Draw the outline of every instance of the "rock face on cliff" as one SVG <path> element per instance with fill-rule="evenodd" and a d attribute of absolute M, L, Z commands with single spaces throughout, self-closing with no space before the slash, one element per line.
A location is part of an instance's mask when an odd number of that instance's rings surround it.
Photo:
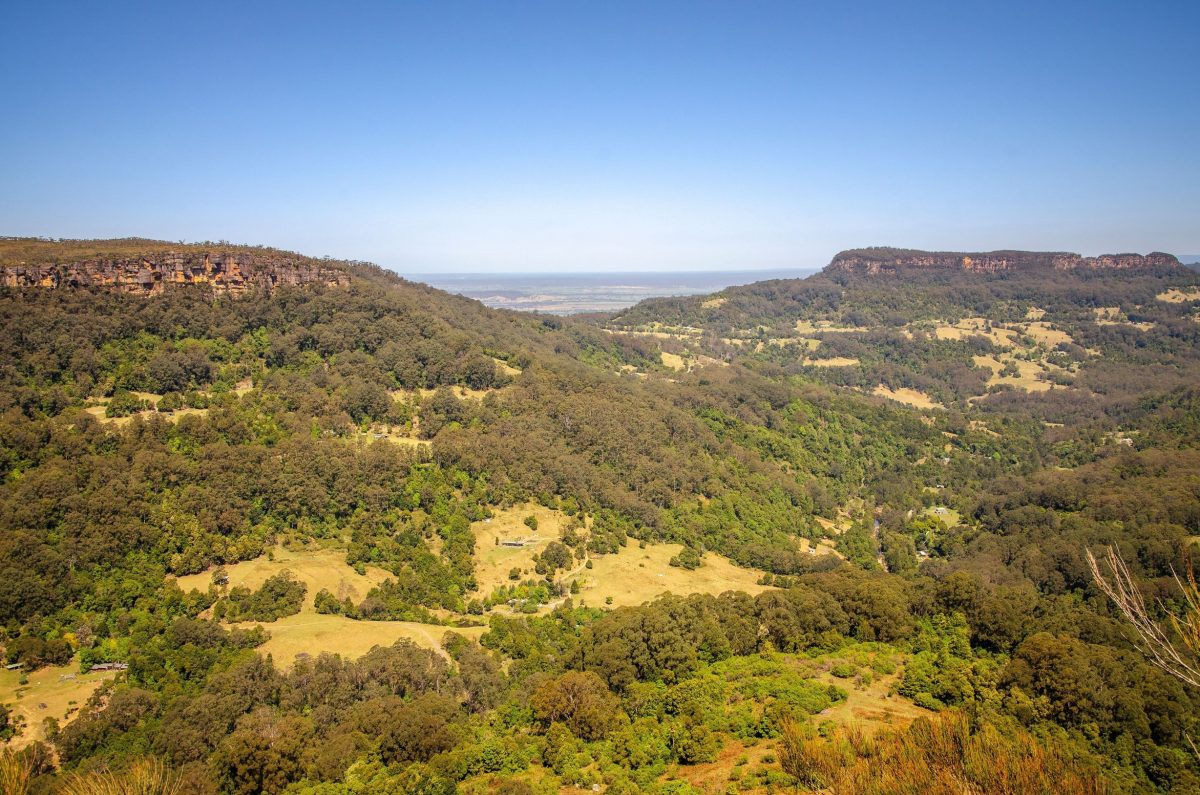
<path fill-rule="evenodd" d="M 180 285 L 208 285 L 218 292 L 237 295 L 256 289 L 267 290 L 283 285 L 303 285 L 346 286 L 350 280 L 348 272 L 342 268 L 304 257 L 275 253 L 177 251 L 130 257 L 99 257 L 66 262 L 60 261 L 0 264 L 0 285 L 11 287 L 32 287 L 55 288 L 95 286 L 138 295 L 153 295 Z"/>
<path fill-rule="evenodd" d="M 871 248 L 843 251 L 835 256 L 825 271 L 831 273 L 847 273 L 863 275 L 892 274 L 905 271 L 955 271 L 979 273 L 1038 270 L 1085 270 L 1090 269 L 1135 270 L 1182 267 L 1174 255 L 1156 252 L 1145 255 L 1133 254 L 1118 254 L 1087 257 L 1067 252 L 996 251 L 979 253 L 939 252 L 886 248 Z"/>

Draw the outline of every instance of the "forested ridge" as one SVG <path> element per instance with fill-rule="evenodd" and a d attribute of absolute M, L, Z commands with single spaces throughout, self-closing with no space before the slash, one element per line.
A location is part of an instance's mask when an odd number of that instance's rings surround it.
<path fill-rule="evenodd" d="M 89 781 L 158 777 L 185 793 L 718 792 L 834 791 L 1200 792 L 1195 693 L 1148 662 L 1088 571 L 1086 549 L 1118 548 L 1161 619 L 1185 607 L 1173 573 L 1191 568 L 1200 527 L 1200 295 L 1197 275 L 1175 267 L 1130 272 L 880 275 L 837 273 L 730 288 L 715 296 L 647 301 L 613 317 L 573 319 L 499 311 L 404 280 L 372 265 L 320 260 L 348 274 L 346 286 L 285 286 L 234 297 L 197 284 L 147 297 L 97 289 L 0 288 L 0 625 L 13 683 L 0 726 L 10 745 L 0 763 L 30 793 L 83 792 Z M 724 557 L 755 574 L 760 591 L 665 595 L 638 606 L 595 604 L 578 586 L 590 570 L 666 543 L 681 547 L 669 565 L 699 574 Z M 360 627 L 414 621 L 441 640 L 431 648 L 402 639 L 355 657 L 324 648 L 283 660 L 261 651 L 287 620 L 309 612 Z M 501 588 L 481 585 L 478 529 L 527 504 L 554 512 L 563 530 Z M 371 585 L 356 596 L 312 589 L 287 570 L 248 587 L 230 582 L 230 572 L 280 553 L 331 552 Z M 60 720 L 29 712 L 30 678 L 51 670 L 91 677 L 115 669 Z M 58 262 L 100 251 L 161 253 L 172 245 L 134 240 L 20 247 Z"/>

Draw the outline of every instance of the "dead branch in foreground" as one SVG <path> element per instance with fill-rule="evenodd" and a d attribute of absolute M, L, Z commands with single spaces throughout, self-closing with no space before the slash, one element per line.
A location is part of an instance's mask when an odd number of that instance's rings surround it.
<path fill-rule="evenodd" d="M 1110 573 L 1104 574 L 1100 563 L 1090 550 L 1086 550 L 1086 557 L 1097 586 L 1113 601 L 1121 612 L 1133 626 L 1139 638 L 1138 649 L 1155 665 L 1177 679 L 1194 688 L 1200 689 L 1200 589 L 1189 565 L 1185 583 L 1172 568 L 1172 574 L 1185 599 L 1186 608 L 1182 617 L 1164 610 L 1170 616 L 1169 626 L 1179 638 L 1178 643 L 1172 641 L 1163 625 L 1153 617 L 1125 562 L 1110 545 L 1104 558 Z"/>

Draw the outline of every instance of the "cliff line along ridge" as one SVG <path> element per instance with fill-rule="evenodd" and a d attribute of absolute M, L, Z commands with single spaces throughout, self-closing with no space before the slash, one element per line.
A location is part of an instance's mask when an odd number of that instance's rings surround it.
<path fill-rule="evenodd" d="M 348 286 L 350 278 L 346 271 L 311 259 L 274 254 L 182 252 L 169 252 L 155 255 L 118 258 L 97 257 L 71 262 L 20 263 L 0 265 L 0 285 L 11 287 L 61 288 L 66 287 L 100 287 L 135 295 L 156 295 L 176 285 L 209 285 L 217 292 L 238 295 L 257 289 L 268 291 L 279 286 L 323 285 L 329 287 Z"/>
<path fill-rule="evenodd" d="M 1089 257 L 1067 252 L 1000 251 L 977 253 L 949 252 L 933 252 L 880 247 L 843 251 L 835 256 L 825 271 L 832 273 L 847 273 L 863 275 L 892 274 L 902 271 L 925 271 L 954 270 L 979 273 L 1039 270 L 1140 270 L 1182 267 L 1175 256 L 1159 252 L 1147 254 L 1111 254 Z"/>

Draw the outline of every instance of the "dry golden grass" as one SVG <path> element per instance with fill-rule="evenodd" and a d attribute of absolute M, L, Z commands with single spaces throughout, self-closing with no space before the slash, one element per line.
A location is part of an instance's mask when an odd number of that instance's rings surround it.
<path fill-rule="evenodd" d="M 8 748 L 0 748 L 0 793 L 7 795 L 27 795 L 32 774 L 31 767 L 27 759 Z"/>
<path fill-rule="evenodd" d="M 360 657 L 376 646 L 388 646 L 400 639 L 408 639 L 422 647 L 437 650 L 445 633 L 451 631 L 473 638 L 478 638 L 486 628 L 482 627 L 453 627 L 413 622 L 355 620 L 342 616 L 303 611 L 267 624 L 261 624 L 272 636 L 259 650 L 263 654 L 271 654 L 276 665 L 286 668 L 293 664 L 297 655 L 303 653 L 315 656 L 323 652 L 336 653 L 351 659 Z M 260 626 L 255 622 L 245 622 L 237 626 L 246 627 Z"/>
<path fill-rule="evenodd" d="M 677 354 L 664 351 L 661 354 L 661 360 L 663 365 L 677 371 L 683 371 L 689 368 L 687 363 L 683 357 Z"/>
<path fill-rule="evenodd" d="M 954 509 L 943 506 L 932 506 L 921 511 L 924 515 L 931 516 L 939 520 L 949 528 L 955 527 L 961 524 L 961 516 L 959 512 Z"/>
<path fill-rule="evenodd" d="M 1157 300 L 1169 303 L 1183 303 L 1193 301 L 1200 301 L 1200 288 L 1191 288 L 1185 291 L 1176 288 L 1172 288 L 1162 293 L 1159 293 L 1156 297 Z"/>
<path fill-rule="evenodd" d="M 158 416 L 167 421 L 176 422 L 184 416 L 205 416 L 210 411 L 206 408 L 182 408 L 174 411 L 160 412 L 153 410 L 140 411 L 133 415 L 121 417 L 106 417 L 106 404 L 86 408 L 85 412 L 90 414 L 101 423 L 110 424 L 121 427 L 131 422 L 134 416 L 139 416 L 144 420 L 148 419 L 153 416 Z"/>
<path fill-rule="evenodd" d="M 21 671 L 0 670 L 0 703 L 8 704 L 15 715 L 24 718 L 25 728 L 22 734 L 9 741 L 8 747 L 18 749 L 45 738 L 43 721 L 51 716 L 64 726 L 103 682 L 113 678 L 115 671 L 79 674 L 78 662 L 74 659 L 70 664 L 63 666 L 50 666 L 28 673 L 28 685 L 19 685 Z"/>
<path fill-rule="evenodd" d="M 683 781 L 702 793 L 727 793 L 731 785 L 731 776 L 736 767 L 747 771 L 753 768 L 767 766 L 764 760 L 770 754 L 775 754 L 776 741 L 772 740 L 762 740 L 745 746 L 738 740 L 731 740 L 722 747 L 714 761 L 707 763 L 679 766 L 661 778 L 664 782 L 673 778 Z M 738 785 L 737 792 L 753 795 L 767 791 L 761 788 L 743 789 Z"/>
<path fill-rule="evenodd" d="M 315 548 L 291 549 L 280 546 L 273 549 L 274 561 L 265 556 L 226 567 L 230 587 L 241 586 L 256 589 L 270 576 L 289 571 L 308 588 L 300 613 L 268 623 L 244 622 L 237 625 L 244 627 L 263 626 L 272 636 L 258 651 L 271 654 L 279 666 L 290 666 L 299 653 L 315 655 L 325 652 L 337 653 L 350 658 L 361 656 L 377 645 L 390 645 L 400 638 L 407 638 L 424 647 L 438 649 L 443 633 L 452 628 L 414 622 L 353 620 L 340 615 L 316 614 L 313 604 L 317 592 L 325 588 L 339 598 L 358 602 L 375 586 L 392 576 L 383 569 L 368 566 L 362 576 L 345 563 L 345 553 L 340 550 Z M 211 570 L 179 578 L 179 586 L 186 591 L 191 589 L 206 590 L 211 582 Z M 474 637 L 481 633 L 481 628 L 453 629 Z"/>
<path fill-rule="evenodd" d="M 1154 322 L 1134 322 L 1130 321 L 1127 315 L 1118 307 L 1098 307 L 1093 310 L 1095 323 L 1102 326 L 1111 325 L 1126 325 L 1143 330 L 1149 330 L 1155 327 Z"/>
<path fill-rule="evenodd" d="M 704 308 L 709 309 L 718 308 L 722 306 L 726 303 L 727 299 L 723 297 L 718 297 L 703 301 L 701 305 Z"/>
<path fill-rule="evenodd" d="M 531 502 L 506 509 L 494 511 L 491 519 L 473 523 L 472 528 L 475 535 L 475 577 L 481 594 L 486 596 L 499 586 L 512 584 L 507 574 L 513 568 L 519 568 L 523 572 L 522 579 L 533 575 L 533 555 L 540 552 L 551 541 L 559 539 L 564 523 L 570 518 L 562 513 Z M 538 520 L 538 529 L 534 531 L 524 524 L 525 518 L 532 515 Z M 506 541 L 527 541 L 523 547 L 508 547 L 500 545 Z"/>
<path fill-rule="evenodd" d="M 1083 758 L 1053 738 L 1039 739 L 1022 729 L 1001 733 L 993 724 L 976 725 L 962 712 L 950 711 L 912 722 L 907 728 L 869 735 L 852 727 L 840 727 L 828 737 L 821 737 L 796 722 L 786 722 L 777 744 L 782 769 L 798 778 L 804 789 L 843 795 L 866 793 L 926 793 L 930 795 L 1023 795 L 1027 793 L 1055 793 L 1059 795 L 1098 795 L 1112 791 L 1111 782 L 1105 778 L 1098 760 Z"/>
<path fill-rule="evenodd" d="M 498 358 L 492 357 L 497 367 L 502 373 L 511 377 L 516 377 L 522 373 L 521 369 L 511 365 L 507 362 Z"/>
<path fill-rule="evenodd" d="M 1014 330 L 1000 328 L 993 326 L 989 332 L 987 319 L 980 317 L 970 317 L 953 324 L 947 323 L 938 324 L 934 329 L 935 338 L 943 340 L 961 340 L 969 336 L 981 336 L 989 339 L 994 346 L 1001 348 L 1010 348 L 1015 345 L 1017 334 Z"/>
<path fill-rule="evenodd" d="M 68 775 L 58 795 L 176 795 L 184 791 L 178 775 L 171 771 L 161 759 L 143 757 L 121 771 L 97 770 L 84 773 L 78 772 Z"/>
<path fill-rule="evenodd" d="M 1044 322 L 1031 322 L 1026 325 L 1024 330 L 1026 334 L 1049 348 L 1053 348 L 1062 343 L 1074 343 L 1073 338 L 1066 332 L 1051 327 L 1051 324 Z"/>
<path fill-rule="evenodd" d="M 102 423 L 115 425 L 119 427 L 126 425 L 131 421 L 133 416 L 139 416 L 145 419 L 156 415 L 168 421 L 175 422 L 185 416 L 203 416 L 209 413 L 207 408 L 181 408 L 174 411 L 159 412 L 154 408 L 141 411 L 129 416 L 112 418 L 106 416 L 106 409 L 111 398 L 94 398 L 95 405 L 87 407 L 83 410 Z M 141 400 L 146 401 L 153 407 L 157 407 L 163 396 L 152 393 L 136 391 L 132 393 Z M 244 394 L 252 389 L 247 380 L 238 385 L 234 392 L 239 395 Z"/>
<path fill-rule="evenodd" d="M 832 357 L 825 359 L 814 359 L 806 360 L 805 364 L 809 366 L 828 367 L 838 367 L 853 366 L 859 364 L 858 358 L 840 357 Z"/>
<path fill-rule="evenodd" d="M 256 590 L 268 578 L 287 570 L 308 587 L 303 610 L 311 609 L 317 592 L 325 588 L 341 600 L 348 597 L 355 602 L 360 601 L 371 588 L 380 584 L 391 576 L 387 571 L 374 567 L 366 567 L 364 575 L 360 575 L 350 566 L 345 563 L 345 551 L 313 547 L 297 550 L 278 545 L 272 551 L 274 560 L 265 555 L 225 567 L 231 587 L 242 586 Z M 211 583 L 212 569 L 197 574 L 184 576 L 177 579 L 180 588 L 186 592 L 192 590 L 206 591 Z"/>
<path fill-rule="evenodd" d="M 869 330 L 868 328 L 839 326 L 831 321 L 815 321 L 804 319 L 796 321 L 795 326 L 796 332 L 802 335 L 816 333 L 847 333 L 864 332 Z"/>
<path fill-rule="evenodd" d="M 1028 321 L 1040 321 L 1045 316 L 1046 312 L 1044 309 L 1036 307 L 1029 307 L 1024 318 Z"/>
<path fill-rule="evenodd" d="M 401 426 L 390 427 L 386 426 L 374 426 L 369 432 L 359 433 L 357 437 L 369 443 L 379 441 L 388 441 L 402 446 L 416 448 L 428 448 L 432 446 L 432 441 L 420 439 L 413 435 L 411 431 Z"/>
<path fill-rule="evenodd" d="M 655 322 L 633 328 L 612 329 L 605 329 L 609 333 L 623 335 L 640 336 L 659 339 L 667 339 L 688 340 L 699 336 L 704 332 L 700 328 L 684 326 L 671 326 Z"/>
<path fill-rule="evenodd" d="M 460 385 L 449 387 L 453 395 L 459 399 L 480 401 L 490 393 L 501 391 L 504 387 L 496 389 L 475 389 Z M 420 389 L 413 392 L 406 392 L 402 391 L 394 392 L 393 396 L 415 395 L 423 400 L 432 396 L 437 392 L 437 389 Z"/>
<path fill-rule="evenodd" d="M 987 382 L 988 386 L 1002 384 L 1011 386 L 1031 392 L 1047 391 L 1054 388 L 1053 382 L 1039 379 L 1038 375 L 1051 369 L 1035 362 L 1026 361 L 1007 356 L 1000 360 L 995 357 L 975 355 L 973 359 L 976 366 L 989 370 L 991 374 Z M 1014 362 L 1019 371 L 1019 376 L 1002 376 L 1000 373 L 1008 362 Z"/>
<path fill-rule="evenodd" d="M 844 679 L 839 679 L 828 673 L 821 673 L 816 678 L 823 683 L 837 686 L 847 691 L 848 695 L 846 700 L 838 703 L 822 712 L 814 719 L 819 722 L 830 721 L 840 726 L 855 727 L 869 734 L 888 728 L 903 728 L 919 717 L 934 715 L 931 711 L 917 706 L 908 699 L 898 695 L 890 695 L 890 690 L 898 678 L 898 674 L 877 677 L 872 683 L 860 689 Z"/>
<path fill-rule="evenodd" d="M 693 571 L 668 565 L 670 560 L 684 548 L 680 544 L 652 544 L 643 549 L 631 540 L 618 554 L 592 557 L 593 569 L 577 569 L 574 575 L 566 575 L 565 580 L 578 579 L 582 591 L 575 599 L 592 607 L 641 605 L 665 593 L 683 596 L 698 593 L 717 594 L 727 591 L 743 591 L 752 595 L 766 591 L 769 587 L 757 584 L 762 572 L 739 567 L 723 556 L 710 552 L 705 555 L 701 567 Z"/>
<path fill-rule="evenodd" d="M 773 345 L 782 347 L 793 346 L 801 346 L 810 352 L 816 349 L 821 345 L 821 340 L 813 338 L 803 337 L 785 337 L 781 338 L 769 338 L 766 342 L 767 345 Z M 762 343 L 758 343 L 759 344 L 755 347 L 761 351 Z"/>
<path fill-rule="evenodd" d="M 925 409 L 945 408 L 941 404 L 935 401 L 927 395 L 917 390 L 902 387 L 894 390 L 880 384 L 872 392 L 877 396 L 884 397 L 916 408 Z"/>

